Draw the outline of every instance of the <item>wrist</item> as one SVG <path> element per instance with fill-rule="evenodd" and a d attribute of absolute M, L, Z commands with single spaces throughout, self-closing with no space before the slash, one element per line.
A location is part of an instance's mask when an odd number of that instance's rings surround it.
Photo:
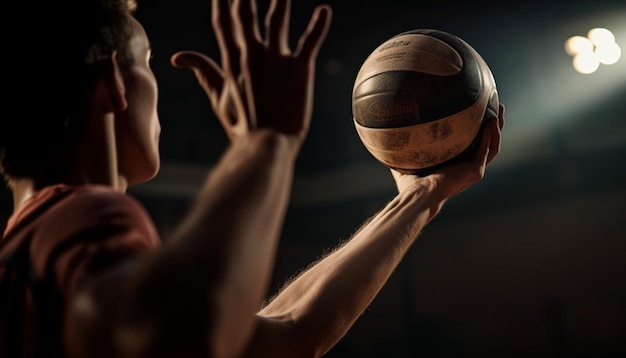
<path fill-rule="evenodd" d="M 272 129 L 264 128 L 250 132 L 246 135 L 240 137 L 231 144 L 235 147 L 247 147 L 254 151 L 263 153 L 280 155 L 295 161 L 300 149 L 302 142 L 301 138 Z"/>
<path fill-rule="evenodd" d="M 421 207 L 428 212 L 428 221 L 435 217 L 440 211 L 446 201 L 446 197 L 442 193 L 440 187 L 430 180 L 421 180 L 414 185 L 404 187 L 402 191 L 399 192 L 398 196 L 401 202 L 405 202 L 409 205 Z"/>

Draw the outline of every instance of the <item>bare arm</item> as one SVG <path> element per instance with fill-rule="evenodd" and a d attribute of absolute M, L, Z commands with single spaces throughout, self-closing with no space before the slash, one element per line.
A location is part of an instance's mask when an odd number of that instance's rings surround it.
<path fill-rule="evenodd" d="M 235 143 L 226 153 L 220 164 L 209 177 L 188 217 L 155 257 L 142 265 L 132 279 L 127 303 L 131 326 L 155 320 L 160 331 L 152 347 L 163 349 L 160 343 L 172 340 L 173 348 L 178 344 L 192 345 L 205 341 L 210 356 L 232 356 L 245 345 L 254 328 L 254 314 L 266 294 L 268 282 L 273 268 L 275 251 L 281 231 L 291 185 L 294 159 L 292 142 L 273 132 L 257 132 L 245 142 Z M 204 338 L 198 342 L 185 342 L 188 336 Z M 153 310 L 142 312 L 151 300 L 154 305 Z M 176 307 L 171 313 L 161 307 Z M 182 326 L 176 322 L 184 322 Z"/>
<path fill-rule="evenodd" d="M 264 357 L 279 356 L 316 357 L 321 356 L 339 341 L 380 291 L 424 226 L 438 210 L 439 203 L 434 188 L 425 186 L 401 193 L 390 202 L 348 241 L 305 271 L 287 286 L 258 313 L 266 326 L 260 326 L 251 349 L 251 357 Z"/>
<path fill-rule="evenodd" d="M 281 356 L 316 357 L 325 353 L 341 339 L 379 292 L 404 256 L 425 225 L 436 215 L 447 200 L 483 177 L 486 166 L 499 151 L 501 132 L 504 122 L 504 107 L 501 106 L 499 118 L 492 118 L 484 133 L 480 148 L 473 160 L 445 168 L 424 178 L 392 172 L 400 193 L 355 234 L 350 240 L 316 263 L 287 285 L 259 313 L 261 324 L 249 350 L 251 356 Z"/>
<path fill-rule="evenodd" d="M 129 357 L 142 356 L 207 356 L 229 357 L 238 356 L 249 342 L 257 324 L 255 313 L 265 297 L 291 187 L 295 159 L 308 130 L 312 109 L 315 58 L 329 27 L 330 11 L 329 7 L 318 7 L 296 50 L 292 52 L 287 45 L 290 0 L 273 0 L 268 13 L 266 38 L 261 37 L 256 20 L 255 1 L 239 0 L 213 0 L 213 23 L 222 56 L 222 66 L 203 54 L 187 51 L 175 54 L 171 61 L 177 66 L 192 69 L 211 102 L 213 108 L 231 141 L 231 145 L 208 178 L 189 215 L 163 248 L 146 260 L 120 268 L 94 281 L 77 297 L 70 311 L 67 338 L 76 356 L 95 357 L 94 346 L 102 345 L 100 355 Z"/>

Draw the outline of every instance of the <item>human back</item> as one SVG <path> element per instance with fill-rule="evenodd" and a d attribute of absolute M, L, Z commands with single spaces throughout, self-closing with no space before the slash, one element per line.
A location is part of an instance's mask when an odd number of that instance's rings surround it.
<path fill-rule="evenodd" d="M 101 185 L 69 186 L 60 184 L 46 187 L 35 194 L 11 217 L 0 245 L 0 350 L 2 357 L 65 357 L 62 343 L 62 326 L 67 304 L 87 278 L 103 273 L 108 268 L 134 259 L 157 248 L 160 244 L 157 232 L 144 208 L 129 196 L 113 191 L 109 187 Z"/>

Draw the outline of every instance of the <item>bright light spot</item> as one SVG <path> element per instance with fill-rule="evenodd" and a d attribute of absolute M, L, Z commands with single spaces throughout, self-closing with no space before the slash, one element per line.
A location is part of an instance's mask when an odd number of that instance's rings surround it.
<path fill-rule="evenodd" d="M 587 35 L 588 39 L 592 42 L 597 46 L 601 46 L 604 44 L 611 44 L 615 42 L 615 38 L 611 31 L 605 28 L 594 28 L 589 31 Z"/>
<path fill-rule="evenodd" d="M 594 45 L 588 38 L 581 36 L 573 36 L 566 41 L 565 46 L 566 51 L 569 55 L 574 56 L 579 53 L 586 52 L 593 52 Z"/>
<path fill-rule="evenodd" d="M 579 36 L 573 36 L 568 39 L 565 44 L 565 50 L 569 55 L 573 56 L 573 65 L 575 70 L 583 74 L 589 74 L 595 72 L 601 64 L 608 65 L 612 65 L 619 61 L 621 54 L 621 49 L 615 41 L 615 37 L 612 32 L 605 28 L 594 28 L 588 32 L 587 37 Z"/>
<path fill-rule="evenodd" d="M 580 73 L 585 74 L 589 74 L 595 72 L 599 68 L 600 62 L 597 55 L 592 52 L 583 52 L 574 56 L 573 61 L 573 65 L 575 70 Z"/>
<path fill-rule="evenodd" d="M 611 65 L 616 63 L 620 59 L 621 55 L 621 49 L 617 43 L 612 43 L 605 45 L 596 49 L 596 53 L 599 59 L 599 62 L 605 65 Z"/>

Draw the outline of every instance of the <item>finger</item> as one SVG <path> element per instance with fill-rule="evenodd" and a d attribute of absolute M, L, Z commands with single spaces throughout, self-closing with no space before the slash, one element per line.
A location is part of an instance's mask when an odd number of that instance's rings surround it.
<path fill-rule="evenodd" d="M 204 78 L 209 83 L 213 84 L 222 82 L 224 78 L 222 71 L 215 61 L 209 57 L 199 52 L 193 51 L 180 51 L 171 56 L 170 60 L 173 67 L 182 68 L 193 70 L 198 75 Z"/>
<path fill-rule="evenodd" d="M 200 84 L 212 101 L 214 96 L 221 92 L 224 81 L 224 74 L 217 64 L 209 57 L 201 53 L 193 51 L 182 51 L 174 54 L 170 60 L 172 65 L 178 68 L 184 68 L 192 70 Z"/>
<path fill-rule="evenodd" d="M 501 130 L 504 128 L 505 122 L 505 108 L 504 104 L 500 103 L 499 105 L 498 122 L 500 130 Z"/>
<path fill-rule="evenodd" d="M 289 54 L 288 34 L 288 30 L 290 19 L 290 14 L 291 0 L 274 0 L 271 4 L 266 17 L 265 22 L 267 33 L 268 46 L 269 50 L 283 54 Z"/>
<path fill-rule="evenodd" d="M 494 117 L 491 117 L 487 123 L 482 130 L 481 135 L 479 146 L 476 152 L 475 157 L 476 162 L 479 166 L 484 167 L 489 159 L 489 150 L 491 142 L 492 135 L 493 129 Z"/>
<path fill-rule="evenodd" d="M 262 40 L 259 29 L 256 0 L 235 0 L 233 5 L 237 16 L 237 21 L 235 22 L 238 27 L 239 32 L 243 35 L 245 42 L 249 44 L 254 43 L 261 43 Z"/>
<path fill-rule="evenodd" d="M 493 135 L 491 140 L 489 149 L 489 153 L 486 164 L 490 163 L 493 159 L 499 152 L 501 147 L 501 140 L 502 130 L 504 127 L 504 114 L 505 108 L 503 104 L 499 104 L 499 110 L 497 118 L 493 118 L 493 127 L 494 127 L 492 131 Z"/>
<path fill-rule="evenodd" d="M 246 110 L 241 96 L 239 92 L 239 88 L 234 81 L 226 81 L 223 91 L 226 95 L 220 97 L 220 101 L 214 108 L 218 118 L 231 140 L 235 137 L 248 132 L 249 125 L 246 120 L 243 120 Z"/>
<path fill-rule="evenodd" d="M 224 71 L 231 74 L 236 78 L 239 73 L 239 67 L 240 51 L 237 44 L 236 31 L 236 26 L 233 20 L 231 11 L 230 0 L 212 0 L 212 24 L 218 45 L 220 49 L 222 67 Z"/>
<path fill-rule="evenodd" d="M 233 81 L 226 81 L 224 72 L 219 67 L 212 59 L 201 53 L 193 51 L 182 51 L 174 54 L 171 58 L 171 62 L 175 67 L 191 69 L 194 73 L 199 83 L 207 95 L 211 103 L 213 109 L 219 120 L 229 136 L 232 137 L 233 128 L 237 126 L 236 118 L 240 118 L 236 115 L 241 110 L 241 99 L 237 96 L 220 96 L 224 92 L 233 92 L 232 85 L 227 85 Z M 230 104 L 224 101 L 232 101 Z"/>
<path fill-rule="evenodd" d="M 308 25 L 307 28 L 300 38 L 295 54 L 296 56 L 311 60 L 316 57 L 323 42 L 328 32 L 332 15 L 332 12 L 330 7 L 326 5 L 321 5 L 316 8 Z"/>
<path fill-rule="evenodd" d="M 489 127 L 491 127 L 488 153 L 486 164 L 490 163 L 498 153 L 500 149 L 501 135 L 500 127 L 498 118 L 493 117 Z"/>

